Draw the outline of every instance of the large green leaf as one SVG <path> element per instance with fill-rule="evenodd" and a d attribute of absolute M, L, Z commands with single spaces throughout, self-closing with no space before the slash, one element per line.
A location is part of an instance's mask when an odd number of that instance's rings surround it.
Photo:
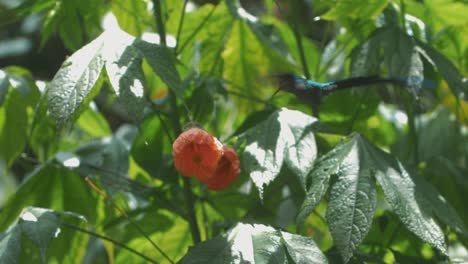
<path fill-rule="evenodd" d="M 14 160 L 21 154 L 26 143 L 28 126 L 27 106 L 25 97 L 16 90 L 13 90 L 8 93 L 4 104 L 0 109 L 0 159 L 3 159 L 9 167 Z"/>
<path fill-rule="evenodd" d="M 347 262 L 353 254 L 353 252 L 366 236 L 371 226 L 373 216 L 376 203 L 376 191 L 374 178 L 374 172 L 370 166 L 366 163 L 371 157 L 365 151 L 360 137 L 356 137 L 347 144 L 351 144 L 348 152 L 340 164 L 340 168 L 337 174 L 337 178 L 331 189 L 331 196 L 327 211 L 327 219 L 334 242 L 339 250 L 344 261 Z"/>
<path fill-rule="evenodd" d="M 371 225 L 376 199 L 375 178 L 377 178 L 392 209 L 399 217 L 405 226 L 423 240 L 442 252 L 446 253 L 444 237 L 442 231 L 436 222 L 435 216 L 451 227 L 459 233 L 466 234 L 466 230 L 456 212 L 435 189 L 416 173 L 409 174 L 397 159 L 377 148 L 359 135 L 354 135 L 350 141 L 341 143 L 326 155 L 318 159 L 308 178 L 308 191 L 304 202 L 298 216 L 298 222 L 301 223 L 309 215 L 325 193 L 330 176 L 336 177 L 331 189 L 331 195 L 327 211 L 327 218 L 334 241 L 344 260 L 348 261 L 357 247 L 364 239 Z"/>
<path fill-rule="evenodd" d="M 384 194 L 394 213 L 398 215 L 400 219 L 407 228 L 423 240 L 427 242 L 446 255 L 446 245 L 442 231 L 434 217 L 435 216 L 458 232 L 466 234 L 466 229 L 456 212 L 437 191 L 418 174 L 413 171 L 407 171 L 399 161 L 392 156 L 378 149 L 373 145 L 366 143 L 364 148 L 371 154 L 373 167 L 376 171 L 375 177 L 382 187 Z"/>
<path fill-rule="evenodd" d="M 48 101 L 49 103 L 49 110 L 51 114 L 58 122 L 61 125 L 76 118 L 80 109 L 83 109 L 83 105 L 87 105 L 97 93 L 100 87 L 97 83 L 104 65 L 103 51 L 105 42 L 105 32 L 97 38 L 77 51 L 65 61 L 49 85 Z"/>
<path fill-rule="evenodd" d="M 0 158 L 6 162 L 7 167 L 11 166 L 12 161 L 21 154 L 26 143 L 29 124 L 29 119 L 28 112 L 36 102 L 38 95 L 38 91 L 31 79 L 31 74 L 26 70 L 19 67 L 7 67 L 0 71 Z"/>
<path fill-rule="evenodd" d="M 371 158 L 363 147 L 364 142 L 361 137 L 357 136 L 350 141 L 341 144 L 323 158 L 319 159 L 310 175 L 310 179 L 311 183 L 297 220 L 301 222 L 309 215 L 325 193 L 330 176 L 336 176 L 336 182 L 332 185 L 330 200 L 327 211 L 327 219 L 334 242 L 340 252 L 343 259 L 346 263 L 350 259 L 358 245 L 363 241 L 371 226 L 374 211 L 376 202 L 376 193 L 375 184 L 372 167 L 368 162 Z"/>
<path fill-rule="evenodd" d="M 106 31 L 97 38 L 76 52 L 66 60 L 49 85 L 48 97 L 49 109 L 52 116 L 62 125 L 68 121 L 75 120 L 87 104 L 92 100 L 99 90 L 100 86 L 99 78 L 104 64 L 111 84 L 119 98 L 124 103 L 130 116 L 137 121 L 142 120 L 145 103 L 145 80 L 141 66 L 142 58 L 146 58 L 149 64 L 161 78 L 177 95 L 181 95 L 182 84 L 174 64 L 174 60 L 168 48 L 147 42 L 129 35 L 116 27 Z"/>
<path fill-rule="evenodd" d="M 284 161 L 290 166 L 300 179 L 305 182 L 304 178 L 311 168 L 316 155 L 316 150 L 315 139 L 311 129 L 316 120 L 315 119 L 298 111 L 283 108 L 271 114 L 267 119 L 256 126 L 247 130 L 243 136 L 247 141 L 245 150 L 242 157 L 244 167 L 259 190 L 261 198 L 263 194 L 264 187 L 270 184 L 277 176 Z"/>
<path fill-rule="evenodd" d="M 321 252 L 312 239 L 289 233 L 277 230 L 271 227 L 263 225 L 253 224 L 255 225 L 239 223 L 225 234 L 199 244 L 190 248 L 189 252 L 179 262 L 184 264 L 197 263 L 328 263 L 325 255 Z"/>
<path fill-rule="evenodd" d="M 89 220 L 93 222 L 100 216 L 99 205 L 98 201 L 92 191 L 81 177 L 69 170 L 58 167 L 50 161 L 37 168 L 29 174 L 19 187 L 16 193 L 7 202 L 0 215 L 0 230 L 6 229 L 20 212 L 22 208 L 29 206 L 35 206 L 53 209 L 63 211 L 73 211 L 85 216 Z"/>
<path fill-rule="evenodd" d="M 22 263 L 25 261 L 38 261 L 42 260 L 42 263 L 48 263 L 48 260 L 63 261 L 77 260 L 81 257 L 80 252 L 86 247 L 82 237 L 78 235 L 70 236 L 70 234 L 62 229 L 62 223 L 77 225 L 76 220 L 82 223 L 85 219 L 81 216 L 73 213 L 65 212 L 57 212 L 47 209 L 32 207 L 28 207 L 23 209 L 18 219 L 14 224 L 10 226 L 6 232 L 0 235 L 0 259 L 1 263 Z M 39 257 L 35 256 L 35 251 L 29 248 L 30 241 L 39 252 Z M 77 238 L 81 240 L 80 250 L 76 242 Z M 71 245 L 75 246 L 74 250 L 67 250 Z M 52 243 L 53 240 L 58 240 L 58 243 Z"/>

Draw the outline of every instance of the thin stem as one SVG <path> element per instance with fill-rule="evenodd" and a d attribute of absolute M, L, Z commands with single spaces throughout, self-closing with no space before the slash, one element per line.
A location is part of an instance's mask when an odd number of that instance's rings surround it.
<path fill-rule="evenodd" d="M 186 204 L 188 215 L 188 219 L 190 227 L 193 242 L 196 244 L 200 242 L 201 242 L 200 230 L 199 229 L 195 212 L 195 205 L 194 201 L 195 199 L 193 194 L 190 179 L 191 178 L 183 177 L 184 190 L 184 194 L 186 199 Z"/>
<path fill-rule="evenodd" d="M 214 71 L 216 68 L 216 66 L 219 61 L 221 57 L 222 52 L 224 48 L 229 35 L 230 35 L 233 27 L 234 22 L 234 18 L 233 18 L 230 23 L 226 32 L 222 37 L 219 42 L 220 42 L 219 48 L 216 52 L 215 58 L 213 63 L 209 71 L 209 75 L 213 75 Z"/>
<path fill-rule="evenodd" d="M 411 96 L 407 96 L 405 93 L 406 96 L 403 96 L 405 109 L 408 119 L 408 130 L 409 136 L 412 142 L 411 146 L 412 146 L 411 152 L 413 161 L 416 166 L 419 164 L 419 156 L 418 151 L 419 147 L 417 131 L 415 121 L 415 114 L 414 107 L 411 103 Z"/>
<path fill-rule="evenodd" d="M 194 199 L 189 179 L 182 176 L 184 188 L 184 192 L 188 216 L 187 216 L 191 231 L 193 243 L 198 243 L 201 241 L 199 228 L 197 222 L 194 206 Z M 173 129 L 177 135 L 181 133 L 182 129 L 179 121 L 180 119 L 180 115 L 178 109 L 176 95 L 172 89 L 169 89 L 169 94 L 168 94 L 171 107 L 172 121 Z M 154 8 L 154 14 L 158 28 L 158 30 L 161 40 L 161 42 L 165 47 L 166 43 L 166 39 L 164 25 L 162 19 L 161 11 L 160 0 L 153 0 Z"/>
<path fill-rule="evenodd" d="M 156 20 L 156 23 L 159 35 L 161 42 L 160 40 L 161 45 L 166 46 L 166 38 L 165 29 L 162 17 L 161 6 L 160 2 L 162 1 L 160 0 L 153 0 L 154 11 L 154 15 Z"/>
<path fill-rule="evenodd" d="M 136 255 L 137 255 L 146 260 L 153 263 L 159 263 L 155 260 L 154 260 L 147 256 L 129 247 L 123 243 L 122 243 L 111 238 L 91 231 L 82 228 L 77 226 L 62 222 L 61 221 L 60 225 L 80 232 L 85 233 L 92 236 L 108 241 L 114 244 L 131 252 Z"/>
<path fill-rule="evenodd" d="M 93 189 L 101 196 L 106 200 L 117 210 L 129 221 L 129 223 L 135 227 L 141 235 L 143 235 L 151 244 L 155 249 L 159 251 L 159 253 L 171 263 L 176 263 L 154 242 L 141 228 L 141 227 L 132 220 L 125 211 L 125 210 L 119 207 L 113 199 L 108 196 L 105 192 L 101 190 L 87 177 L 86 176 L 85 180 L 91 187 Z"/>
<path fill-rule="evenodd" d="M 302 41 L 302 37 L 299 30 L 298 14 L 299 10 L 297 5 L 297 1 L 293 1 L 292 5 L 293 7 L 293 19 L 292 17 L 293 25 L 292 27 L 298 48 L 302 66 L 304 74 L 307 79 L 311 79 L 310 71 L 309 70 L 306 59 Z M 319 118 L 319 106 L 321 102 L 320 90 L 313 90 L 313 94 L 312 111 L 314 116 Z"/>
<path fill-rule="evenodd" d="M 238 97 L 244 99 L 257 102 L 260 103 L 267 104 L 265 105 L 269 105 L 271 104 L 270 100 L 265 100 L 252 96 L 246 95 L 240 92 L 230 90 L 226 90 L 228 94 L 230 94 Z"/>
<path fill-rule="evenodd" d="M 299 24 L 297 18 L 297 14 L 298 10 L 297 9 L 297 5 L 296 1 L 293 1 L 294 13 L 293 23 L 294 23 L 293 27 L 293 31 L 296 41 L 296 43 L 298 47 L 300 57 L 303 70 L 304 74 L 307 79 L 310 79 L 311 77 L 308 67 L 306 59 L 302 41 L 302 37 L 299 30 Z"/>
<path fill-rule="evenodd" d="M 196 29 L 192 31 L 192 32 L 186 40 L 181 46 L 179 50 L 178 47 L 177 45 L 176 47 L 176 54 L 181 54 L 184 49 L 190 42 L 198 33 L 203 27 L 208 20 L 209 20 L 216 9 L 217 5 L 213 7 L 213 8 L 210 12 L 202 21 L 197 27 Z M 179 41 L 179 38 L 178 39 Z"/>
<path fill-rule="evenodd" d="M 183 6 L 182 9 L 182 13 L 180 18 L 177 32 L 176 37 L 176 46 L 174 50 L 175 52 L 176 55 L 177 53 L 177 52 L 179 44 L 180 37 L 182 30 L 183 25 L 185 16 L 185 11 L 188 1 L 189 0 L 184 0 Z"/>

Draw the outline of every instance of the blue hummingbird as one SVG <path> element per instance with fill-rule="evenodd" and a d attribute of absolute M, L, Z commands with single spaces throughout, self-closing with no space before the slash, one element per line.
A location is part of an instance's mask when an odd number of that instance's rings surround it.
<path fill-rule="evenodd" d="M 278 74 L 274 76 L 278 79 L 278 84 L 279 88 L 277 92 L 281 90 L 294 94 L 299 98 L 307 101 L 308 100 L 317 101 L 317 96 L 320 98 L 336 91 L 348 89 L 352 87 L 359 87 L 377 84 L 392 84 L 407 87 L 418 96 L 419 88 L 424 85 L 427 86 L 435 86 L 432 82 L 415 77 L 403 78 L 385 78 L 377 76 L 356 77 L 328 82 L 319 82 L 303 78 L 293 73 L 286 73 L 284 74 Z"/>

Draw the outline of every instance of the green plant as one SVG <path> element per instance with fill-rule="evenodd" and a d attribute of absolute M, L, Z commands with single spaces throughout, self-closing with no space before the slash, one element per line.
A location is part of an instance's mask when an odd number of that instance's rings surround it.
<path fill-rule="evenodd" d="M 55 76 L 44 82 L 24 67 L 8 66 L 0 70 L 0 263 L 40 262 L 47 263 L 298 263 L 467 261 L 468 214 L 462 197 L 468 188 L 466 119 L 468 86 L 465 76 L 468 68 L 467 5 L 460 1 L 344 1 L 244 1 L 221 1 L 217 4 L 183 1 L 80 1 L 24 0 L 13 6 L 0 3 L 0 24 L 14 26 L 16 21 L 26 21 L 31 13 L 42 13 L 40 46 L 45 50 L 56 34 L 70 53 L 58 70 L 46 66 Z M 240 159 L 241 174 L 229 187 L 206 180 L 208 186 L 178 173 L 173 162 L 173 144 L 186 125 L 197 123 L 224 143 L 233 147 L 220 152 L 207 177 L 222 174 L 238 177 L 236 152 Z M 292 94 L 281 92 L 274 95 L 278 85 L 267 78 L 282 73 L 294 73 L 319 81 L 374 75 L 432 81 L 437 85 L 426 89 L 419 81 L 404 87 L 382 84 L 338 91 L 322 96 L 319 90 L 311 90 L 311 100 L 304 102 Z M 98 22 L 107 17 L 101 30 Z"/>

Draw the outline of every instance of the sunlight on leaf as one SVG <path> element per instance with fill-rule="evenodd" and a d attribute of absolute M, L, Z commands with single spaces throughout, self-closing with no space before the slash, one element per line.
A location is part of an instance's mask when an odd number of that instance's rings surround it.
<path fill-rule="evenodd" d="M 256 126 L 246 131 L 244 136 L 247 142 L 245 150 L 243 154 L 243 166 L 249 174 L 259 191 L 261 198 L 263 194 L 264 187 L 268 186 L 277 176 L 284 161 L 292 168 L 301 181 L 305 182 L 304 178 L 311 168 L 316 155 L 316 150 L 315 139 L 311 129 L 313 125 L 317 120 L 298 111 L 282 108 L 282 109 L 270 115 L 267 119 Z"/>
<path fill-rule="evenodd" d="M 102 54 L 104 47 L 104 33 L 90 43 L 86 45 L 76 52 L 66 60 L 49 85 L 49 94 L 48 98 L 49 104 L 49 110 L 51 114 L 58 122 L 61 125 L 76 118 L 78 111 L 92 99 L 99 89 L 96 85 L 104 65 L 104 60 Z"/>
<path fill-rule="evenodd" d="M 257 224 L 247 224 L 239 223 L 225 234 L 206 241 L 190 248 L 188 253 L 179 262 L 183 264 L 198 263 L 289 263 L 289 259 L 295 263 L 328 263 L 325 255 L 321 252 L 312 239 L 289 233 L 277 230 L 268 226 Z"/>

